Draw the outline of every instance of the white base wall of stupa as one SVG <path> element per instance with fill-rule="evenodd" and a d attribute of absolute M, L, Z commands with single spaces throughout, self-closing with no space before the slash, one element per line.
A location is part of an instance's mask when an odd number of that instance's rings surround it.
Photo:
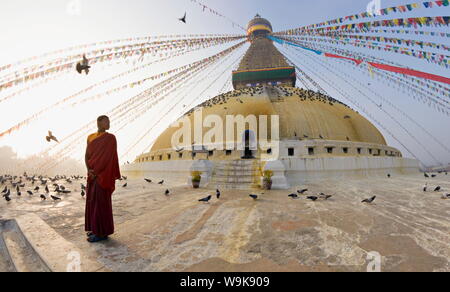
<path fill-rule="evenodd" d="M 398 157 L 342 157 L 314 158 L 310 159 L 304 158 L 285 159 L 281 160 L 285 168 L 287 181 L 291 185 L 299 185 L 297 184 L 318 180 L 323 180 L 331 178 L 355 178 L 386 177 L 388 173 L 392 175 L 399 174 L 408 174 L 419 173 L 419 162 L 414 159 Z"/>
<path fill-rule="evenodd" d="M 132 178 L 148 178 L 153 180 L 153 183 L 163 179 L 167 181 L 169 180 L 173 183 L 185 183 L 187 179 L 190 175 L 192 166 L 195 161 L 193 160 L 180 160 L 176 161 L 170 161 L 152 162 L 136 163 L 124 165 L 121 166 L 121 173 Z"/>
<path fill-rule="evenodd" d="M 261 163 L 263 170 L 274 170 L 274 189 L 286 189 L 303 183 L 334 178 L 357 178 L 386 177 L 388 173 L 393 176 L 397 174 L 411 174 L 419 172 L 419 162 L 414 159 L 398 157 L 382 157 L 357 156 L 353 157 L 332 157 L 310 158 L 294 158 L 269 161 Z M 176 183 L 190 183 L 191 171 L 196 170 L 203 171 L 201 187 L 208 187 L 208 182 L 211 180 L 214 169 L 221 161 L 205 160 L 175 160 L 173 161 L 147 162 L 124 165 L 121 168 L 122 173 L 133 178 L 150 178 L 155 182 L 162 179 Z"/>

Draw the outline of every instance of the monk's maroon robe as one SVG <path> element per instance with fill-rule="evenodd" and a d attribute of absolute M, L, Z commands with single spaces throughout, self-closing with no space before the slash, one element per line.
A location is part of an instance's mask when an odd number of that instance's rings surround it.
<path fill-rule="evenodd" d="M 102 237 L 110 235 L 114 233 L 114 225 L 112 207 L 112 195 L 115 189 L 115 181 L 121 177 L 118 160 L 117 149 L 117 142 L 115 136 L 108 133 L 106 133 L 90 142 L 87 147 L 88 159 L 88 167 L 93 170 L 97 177 L 95 178 L 88 175 L 88 179 L 86 189 L 86 207 L 85 230 Z"/>

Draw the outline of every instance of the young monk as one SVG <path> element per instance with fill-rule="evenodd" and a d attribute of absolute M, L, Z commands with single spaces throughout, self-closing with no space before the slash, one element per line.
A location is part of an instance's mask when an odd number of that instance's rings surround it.
<path fill-rule="evenodd" d="M 85 161 L 88 172 L 88 176 L 86 190 L 86 202 L 85 229 L 87 232 L 87 241 L 93 243 L 109 239 L 108 236 L 114 234 L 114 225 L 112 207 L 112 195 L 115 189 L 115 181 L 121 177 L 118 160 L 117 149 L 117 142 L 115 136 L 106 132 L 110 127 L 110 119 L 106 116 L 100 116 L 97 120 L 98 132 L 88 136 L 87 147 L 85 157 Z"/>

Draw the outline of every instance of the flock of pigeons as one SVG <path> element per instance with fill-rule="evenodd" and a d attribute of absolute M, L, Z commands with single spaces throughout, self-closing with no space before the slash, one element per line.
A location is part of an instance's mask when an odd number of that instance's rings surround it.
<path fill-rule="evenodd" d="M 72 185 L 74 181 L 86 180 L 86 177 L 80 176 L 63 176 L 57 175 L 53 177 L 35 176 L 29 176 L 25 173 L 21 176 L 6 175 L 0 176 L 0 185 L 4 187 L 1 195 L 7 202 L 11 202 L 11 197 L 14 191 L 18 197 L 22 197 L 22 193 L 26 192 L 31 197 L 37 195 L 42 201 L 46 201 L 48 197 L 55 201 L 61 201 L 61 195 L 66 195 L 73 192 L 65 187 L 61 181 L 66 183 Z M 299 199 L 302 195 L 308 200 L 315 202 L 319 200 L 327 201 L 334 196 L 322 192 L 316 195 L 307 195 L 308 189 L 304 188 L 287 196 L 292 199 Z M 423 192 L 431 191 L 436 192 L 444 191 L 440 185 L 430 188 L 427 181 L 423 187 Z M 362 200 L 362 203 L 371 204 L 376 200 L 377 196 L 375 196 Z M 209 203 L 213 196 L 209 195 L 198 200 L 200 202 Z M 81 190 L 81 197 L 84 198 L 86 194 L 86 186 L 80 182 Z M 450 193 L 442 193 L 441 199 L 450 199 Z M 438 175 L 424 173 L 425 178 L 434 178 Z M 255 201 L 260 197 L 256 194 L 250 194 L 249 197 Z M 220 200 L 221 193 L 218 188 L 216 191 L 216 198 Z M 167 188 L 164 193 L 165 196 L 171 196 L 171 191 Z M 150 178 L 143 179 L 148 183 L 154 183 Z M 162 186 L 166 180 L 162 180 L 156 183 Z M 127 180 L 127 176 L 121 176 L 120 181 Z M 128 181 L 122 185 L 123 189 L 128 187 Z M 54 188 L 51 192 L 49 185 Z M 390 173 L 386 177 L 391 178 Z"/>
<path fill-rule="evenodd" d="M 292 193 L 287 196 L 293 199 L 298 199 L 299 197 L 299 195 L 306 195 L 306 200 L 307 199 L 315 202 L 316 201 L 320 199 L 323 200 L 327 200 L 333 197 L 333 195 L 329 195 L 322 193 L 320 193 L 316 196 L 313 195 L 309 196 L 305 193 L 308 192 L 308 189 L 304 188 L 306 189 L 298 190 L 297 189 L 297 193 Z"/>
<path fill-rule="evenodd" d="M 6 175 L 0 176 L 0 185 L 5 187 L 1 193 L 2 197 L 8 202 L 12 201 L 11 197 L 14 191 L 18 198 L 23 196 L 21 195 L 26 193 L 29 197 L 38 196 L 42 201 L 46 201 L 49 198 L 55 201 L 61 201 L 62 195 L 67 195 L 77 191 L 77 189 L 70 190 L 69 188 L 63 185 L 63 183 L 71 185 L 76 181 L 86 181 L 87 177 L 76 175 L 69 176 L 61 175 L 57 175 L 53 177 L 35 176 L 29 176 L 25 173 L 21 176 Z M 80 194 L 83 199 L 86 195 L 86 185 L 80 182 Z M 123 176 L 118 180 L 127 180 L 127 177 Z M 127 186 L 126 182 L 123 187 Z"/>
<path fill-rule="evenodd" d="M 433 188 L 434 187 L 429 188 L 428 186 L 428 182 L 426 182 L 423 187 L 423 192 L 427 192 L 430 190 L 432 190 L 434 192 L 440 192 L 442 191 L 442 187 L 438 185 Z M 450 199 L 450 193 L 442 193 L 441 198 L 442 199 Z M 424 177 L 427 178 L 434 178 L 437 176 L 436 174 L 432 174 L 430 175 L 426 173 L 424 173 Z M 445 171 L 445 175 L 448 175 L 447 171 L 446 173 Z M 441 173 L 443 172 L 439 172 L 439 174 Z"/>
<path fill-rule="evenodd" d="M 21 176 L 6 175 L 0 176 L 0 185 L 4 187 L 1 193 L 2 197 L 8 202 L 12 201 L 11 197 L 14 191 L 17 197 L 21 197 L 26 194 L 30 197 L 37 196 L 43 201 L 45 201 L 49 198 L 55 201 L 60 201 L 62 195 L 67 195 L 73 192 L 62 183 L 71 185 L 76 181 L 85 180 L 86 177 L 74 175 L 72 176 L 63 176 L 57 175 L 53 177 L 35 176 L 30 176 L 25 173 Z M 84 184 L 80 182 L 81 188 L 81 196 L 85 197 L 86 188 Z M 53 186 L 53 190 L 49 189 Z"/>
<path fill-rule="evenodd" d="M 297 190 L 297 193 L 292 193 L 287 196 L 293 199 L 298 199 L 301 195 L 305 195 L 307 200 L 310 200 L 314 202 L 318 200 L 328 200 L 332 198 L 334 196 L 328 194 L 320 193 L 316 196 L 312 195 L 306 195 L 308 191 L 308 189 L 304 189 L 300 190 Z M 208 195 L 208 196 L 197 201 L 208 203 L 212 199 L 212 195 Z M 364 203 L 371 203 L 375 201 L 376 196 L 371 197 L 373 198 L 369 198 L 362 201 Z M 249 197 L 255 201 L 259 199 L 259 195 L 255 194 L 250 194 Z M 216 198 L 220 200 L 221 194 L 220 189 L 216 189 Z"/>
<path fill-rule="evenodd" d="M 306 196 L 306 199 L 315 202 L 321 200 L 327 201 L 333 197 L 333 195 L 322 193 L 322 192 L 317 195 L 307 195 L 308 190 L 309 189 L 306 188 L 299 190 L 298 189 L 296 193 L 292 193 L 287 196 L 293 199 L 298 199 L 301 195 Z M 372 196 L 361 201 L 360 203 L 371 204 L 376 200 L 377 196 Z M 208 196 L 199 200 L 199 202 L 204 202 L 208 203 L 212 199 L 212 195 L 208 195 Z M 425 178 L 434 178 L 438 175 L 434 174 L 430 174 L 424 173 Z M 441 199 L 450 199 L 450 193 L 443 193 Z M 256 194 L 250 194 L 249 197 L 254 200 L 258 200 L 259 196 Z M 436 186 L 433 190 L 435 192 L 443 191 L 441 186 Z M 217 200 L 221 195 L 220 191 L 217 188 L 216 193 Z M 426 183 L 423 188 L 423 190 L 425 193 L 428 189 L 428 183 Z M 387 174 L 387 178 L 392 178 L 391 174 Z M 446 171 L 444 175 L 449 175 Z M 168 195 L 168 193 L 165 194 Z"/>

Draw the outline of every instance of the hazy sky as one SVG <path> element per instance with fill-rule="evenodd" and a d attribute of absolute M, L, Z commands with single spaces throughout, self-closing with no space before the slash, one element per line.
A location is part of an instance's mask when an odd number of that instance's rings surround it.
<path fill-rule="evenodd" d="M 80 15 L 75 15 L 67 9 L 72 0 L 2 0 L 0 4 L 0 66 L 32 56 L 75 45 L 131 37 L 173 34 L 230 33 L 239 34 L 243 32 L 229 22 L 207 12 L 203 12 L 199 6 L 189 0 L 74 0 L 80 3 Z M 298 27 L 365 11 L 368 1 L 362 0 L 277 0 L 206 0 L 202 2 L 245 27 L 247 22 L 258 13 L 271 21 L 275 31 Z M 137 88 L 87 105 L 54 111 L 17 134 L 0 140 L 0 145 L 10 145 L 22 156 L 38 153 L 49 145 L 43 138 L 49 128 L 59 136 L 64 136 L 127 99 L 150 87 L 151 83 L 141 88 Z M 133 68 L 126 64 L 118 66 L 98 66 L 88 78 L 74 74 L 66 74 L 61 78 L 0 105 L 0 131 L 4 130 L 46 106 L 98 81 Z M 450 163 L 450 154 L 426 135 L 418 128 L 403 118 L 394 110 L 384 107 L 403 124 L 424 146 L 419 145 L 413 140 L 395 123 L 337 76 L 323 69 L 311 59 L 313 55 L 297 57 L 291 54 L 292 59 L 298 59 L 298 64 L 314 78 L 316 73 L 338 84 L 362 104 L 416 154 L 425 164 Z M 384 81 L 372 80 L 350 66 L 343 66 L 339 61 L 329 60 L 331 64 L 364 84 L 371 83 L 372 88 L 406 112 L 446 145 L 450 146 L 450 118 L 409 97 L 406 93 L 384 86 Z M 159 115 L 172 105 L 175 97 L 171 98 L 155 107 L 144 116 L 119 133 L 114 133 L 114 120 L 111 131 L 118 136 L 120 152 L 124 150 L 153 124 Z M 222 74 L 219 80 L 198 99 L 197 95 L 213 80 L 205 77 L 196 88 L 188 88 L 192 94 L 185 100 L 200 102 L 215 95 L 226 83 L 232 71 L 222 72 L 245 52 L 245 47 L 208 76 Z M 224 46 L 192 54 L 139 72 L 108 87 L 117 86 L 183 65 L 223 50 Z M 411 57 L 380 53 L 366 49 L 365 52 L 381 56 L 420 70 L 450 77 L 449 70 Z M 147 148 L 156 137 L 175 119 L 184 112 L 182 108 L 176 108 L 161 121 L 125 160 L 131 160 Z M 416 14 L 423 16 L 450 15 L 450 7 L 435 9 L 420 9 Z M 415 2 L 386 0 L 382 2 L 382 8 Z M 402 150 L 406 156 L 410 156 L 395 140 L 383 132 L 389 144 Z M 332 88 L 322 85 L 333 96 L 347 103 Z M 189 22 L 185 25 L 178 20 L 187 11 Z M 412 16 L 416 13 L 389 15 L 389 18 Z M 449 45 L 448 38 L 438 38 L 433 41 Z M 15 91 L 0 92 L 0 98 Z M 437 158 L 429 157 L 423 146 Z M 74 157 L 82 157 L 81 147 Z M 106 86 L 94 92 L 101 92 Z M 408 34 L 400 37 L 408 39 Z"/>

